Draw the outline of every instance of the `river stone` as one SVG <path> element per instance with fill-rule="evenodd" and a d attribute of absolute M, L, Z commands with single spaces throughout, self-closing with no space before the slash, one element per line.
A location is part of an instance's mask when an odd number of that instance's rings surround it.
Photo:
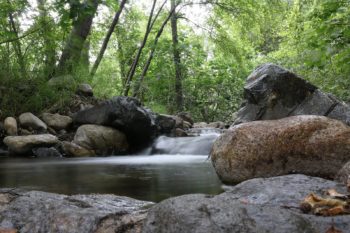
<path fill-rule="evenodd" d="M 31 113 L 29 112 L 25 113 L 22 113 L 19 117 L 19 122 L 22 128 L 29 128 L 35 130 L 43 131 L 47 130 L 47 125 L 37 117 Z"/>
<path fill-rule="evenodd" d="M 11 117 L 7 117 L 4 121 L 4 128 L 5 130 L 7 135 L 12 136 L 17 135 L 18 131 L 17 122 L 15 118 Z"/>
<path fill-rule="evenodd" d="M 156 137 L 157 129 L 153 115 L 149 113 L 146 109 L 142 107 L 140 103 L 136 98 L 120 96 L 119 97 L 115 97 L 96 106 L 89 109 L 78 112 L 73 118 L 74 123 L 79 125 L 86 124 L 92 124 L 108 126 L 118 129 L 125 133 L 132 148 L 140 148 L 148 144 Z"/>
<path fill-rule="evenodd" d="M 69 126 L 72 122 L 73 121 L 71 117 L 62 115 L 56 113 L 56 114 L 47 113 L 43 113 L 42 116 L 44 122 L 50 127 L 56 130 L 60 130 L 68 128 Z"/>
<path fill-rule="evenodd" d="M 11 229 L 16 229 L 22 233 L 41 233 L 45 232 L 74 233 L 110 233 L 114 232 L 135 233 L 140 232 L 143 221 L 146 215 L 146 208 L 153 203 L 112 195 L 98 195 L 94 194 L 88 195 L 77 195 L 69 196 L 57 194 L 35 191 L 24 191 L 13 189 L 0 189 L 0 228 Z"/>
<path fill-rule="evenodd" d="M 74 142 L 63 141 L 61 144 L 63 150 L 66 155 L 76 157 L 84 157 L 95 156 L 96 154 L 94 150 L 90 150 L 83 147 L 74 143 Z"/>
<path fill-rule="evenodd" d="M 217 173 L 223 182 L 228 183 L 236 183 L 257 177 L 268 177 L 282 175 L 292 173 L 299 173 L 324 177 L 334 177 L 342 166 L 350 159 L 350 127 L 340 121 L 321 116 L 301 115 L 303 116 L 294 116 L 278 120 L 262 121 L 250 122 L 235 126 L 219 137 L 214 144 L 211 153 L 211 159 Z"/>
<path fill-rule="evenodd" d="M 212 196 L 201 194 L 196 194 L 186 195 L 168 199 L 154 206 L 150 209 L 142 231 L 144 233 L 160 233 L 164 232 L 171 233 L 200 233 L 204 232 L 209 233 L 270 233 L 274 232 L 283 233 L 301 232 L 306 233 L 324 233 L 332 226 L 344 233 L 350 233 L 350 216 L 348 215 L 329 217 L 321 217 L 308 214 L 303 214 L 299 209 L 299 204 L 309 193 L 313 192 L 320 195 L 327 189 L 334 188 L 340 192 L 345 192 L 345 187 L 335 182 L 323 179 L 301 175 L 286 175 L 288 176 L 275 177 L 266 179 L 260 178 L 247 181 L 231 188 L 227 191 L 217 196 Z"/>
<path fill-rule="evenodd" d="M 93 91 L 92 87 L 88 84 L 84 83 L 85 84 L 80 84 L 77 89 L 76 93 L 79 95 L 86 96 L 93 96 Z"/>
<path fill-rule="evenodd" d="M 174 116 L 162 114 L 160 114 L 156 116 L 156 125 L 157 125 L 159 129 L 157 130 L 161 133 L 159 134 L 171 134 L 174 129 L 176 121 L 175 122 Z"/>
<path fill-rule="evenodd" d="M 89 150 L 94 150 L 97 154 L 101 155 L 122 154 L 127 152 L 129 147 L 125 134 L 118 130 L 113 128 L 104 126 L 96 125 L 81 125 L 78 129 L 74 137 L 74 143 Z"/>
<path fill-rule="evenodd" d="M 186 112 L 181 112 L 176 115 L 185 121 L 189 122 L 191 126 L 195 123 L 194 122 L 190 113 Z"/>
<path fill-rule="evenodd" d="M 39 147 L 48 147 L 54 145 L 58 143 L 58 139 L 56 136 L 49 134 L 39 134 L 41 135 L 37 135 L 15 136 L 8 136 L 4 138 L 4 142 L 8 147 L 10 152 L 20 154 L 30 152 L 32 148 Z"/>
<path fill-rule="evenodd" d="M 350 107 L 346 104 L 338 100 L 334 96 L 322 92 L 315 86 L 306 81 L 295 74 L 283 68 L 273 64 L 264 64 L 256 69 L 247 79 L 244 88 L 244 101 L 241 108 L 237 113 L 237 117 L 232 125 L 258 120 L 268 120 L 284 118 L 284 117 L 298 115 L 316 115 L 327 116 L 331 118 L 340 120 L 350 125 Z"/>

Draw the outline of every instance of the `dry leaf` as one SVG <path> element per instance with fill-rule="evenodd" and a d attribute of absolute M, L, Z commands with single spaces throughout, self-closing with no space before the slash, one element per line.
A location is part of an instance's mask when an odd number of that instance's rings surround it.
<path fill-rule="evenodd" d="M 330 189 L 326 191 L 326 195 L 327 195 L 334 198 L 342 199 L 344 200 L 349 199 L 349 195 L 347 195 L 339 193 L 334 189 Z"/>
<path fill-rule="evenodd" d="M 15 229 L 0 229 L 0 233 L 17 233 L 19 232 Z"/>
<path fill-rule="evenodd" d="M 344 233 L 342 231 L 337 229 L 333 226 L 332 226 L 324 233 Z"/>

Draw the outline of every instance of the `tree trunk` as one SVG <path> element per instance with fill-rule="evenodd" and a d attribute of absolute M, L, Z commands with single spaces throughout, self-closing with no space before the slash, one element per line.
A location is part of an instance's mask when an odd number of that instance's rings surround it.
<path fill-rule="evenodd" d="M 62 75 L 72 73 L 76 65 L 78 65 L 80 61 L 82 51 L 86 40 L 91 30 L 92 21 L 97 10 L 97 5 L 98 7 L 99 0 L 85 0 L 83 3 L 79 4 L 77 18 L 73 23 L 73 27 L 61 55 L 57 69 L 55 75 Z"/>
<path fill-rule="evenodd" d="M 154 10 L 157 0 L 153 0 L 153 3 L 151 11 L 149 17 L 147 25 L 145 34 L 142 42 L 139 48 L 131 66 L 128 72 L 128 75 L 126 81 L 124 85 L 124 91 L 123 93 L 126 97 L 128 94 L 131 86 L 131 82 L 135 74 L 136 70 L 136 68 L 140 59 L 143 48 L 144 48 L 147 41 L 148 37 L 155 22 L 164 6 L 167 1 L 168 0 L 165 0 L 161 7 L 159 9 L 154 18 L 153 16 Z"/>
<path fill-rule="evenodd" d="M 178 46 L 178 41 L 177 20 L 177 16 L 175 12 L 171 17 L 171 29 L 172 33 L 173 51 L 173 58 L 175 70 L 175 93 L 176 107 L 177 111 L 182 111 L 183 109 L 183 100 L 182 79 L 182 71 L 180 53 Z M 174 12 L 175 11 L 176 5 L 175 0 L 171 0 L 171 8 Z"/>
<path fill-rule="evenodd" d="M 45 6 L 47 2 L 46 0 L 37 0 L 38 7 L 39 13 L 39 25 L 40 25 L 42 29 L 40 32 L 40 34 L 43 40 L 44 48 L 44 76 L 48 78 L 51 78 L 53 72 L 55 67 L 56 59 L 56 54 L 55 45 L 52 39 L 50 38 L 53 34 L 52 21 L 53 21 L 47 10 Z"/>
<path fill-rule="evenodd" d="M 119 18 L 122 12 L 127 1 L 128 0 L 122 0 L 119 6 L 119 8 L 115 15 L 111 25 L 109 28 L 105 38 L 104 39 L 102 46 L 98 55 L 91 70 L 90 75 L 92 77 L 94 76 L 103 57 L 104 53 L 106 49 L 111 36 L 117 24 L 118 24 Z"/>
<path fill-rule="evenodd" d="M 17 58 L 20 70 L 21 73 L 23 77 L 27 77 L 26 68 L 26 67 L 22 50 L 20 41 L 18 40 L 14 40 L 13 42 L 12 40 L 12 45 L 15 51 Z M 15 38 L 18 38 L 18 32 L 16 24 L 13 17 L 12 13 L 10 11 L 9 16 L 10 31 L 14 34 Z"/>
<path fill-rule="evenodd" d="M 175 8 L 173 8 L 169 13 L 169 14 L 163 23 L 158 31 L 156 36 L 151 50 L 148 58 L 144 66 L 141 74 L 139 78 L 134 87 L 133 93 L 133 97 L 138 97 L 140 93 L 140 89 L 145 76 L 146 76 L 148 70 L 154 55 L 155 50 L 159 39 L 166 25 L 172 16 L 173 15 L 174 15 Z"/>

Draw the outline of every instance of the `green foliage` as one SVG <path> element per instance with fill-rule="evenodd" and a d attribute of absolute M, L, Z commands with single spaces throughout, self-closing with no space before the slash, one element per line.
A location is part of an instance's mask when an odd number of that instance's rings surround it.
<path fill-rule="evenodd" d="M 200 33 L 193 29 L 198 27 L 188 21 L 180 9 L 178 21 L 178 34 L 181 63 L 184 104 L 184 110 L 190 112 L 197 121 L 231 120 L 231 116 L 239 107 L 245 78 L 256 66 L 266 62 L 272 62 L 286 67 L 306 78 L 325 91 L 330 92 L 346 101 L 350 101 L 350 4 L 349 0 L 221 0 L 211 4 L 208 25 L 201 25 L 207 28 Z M 109 43 L 105 54 L 95 76 L 92 79 L 89 75 L 89 68 L 98 53 L 112 19 L 118 7 L 117 1 L 108 0 L 101 2 L 93 25 L 93 29 L 88 38 L 89 44 L 81 55 L 89 64 L 79 61 L 70 75 L 63 77 L 53 77 L 61 80 L 59 84 L 52 86 L 52 74 L 72 27 L 72 23 L 77 17 L 82 1 L 68 1 L 61 0 L 45 1 L 35 9 L 25 0 L 15 1 L 0 1 L 0 79 L 1 109 L 4 115 L 16 115 L 25 111 L 38 112 L 55 103 L 65 104 L 79 83 L 86 82 L 90 83 L 98 97 L 108 98 L 121 93 L 131 64 L 144 34 L 149 12 L 148 6 L 140 6 L 139 1 L 131 1 L 127 4 Z M 144 104 L 157 112 L 175 114 L 175 70 L 173 58 L 173 48 L 170 25 L 168 24 L 163 32 L 155 49 L 152 62 L 141 86 L 140 98 Z M 134 79 L 138 81 L 153 45 L 153 41 L 168 12 L 165 7 L 156 21 L 141 56 Z M 18 35 L 10 28 L 9 17 L 12 13 Z M 25 22 L 25 16 L 34 12 L 30 23 Z"/>

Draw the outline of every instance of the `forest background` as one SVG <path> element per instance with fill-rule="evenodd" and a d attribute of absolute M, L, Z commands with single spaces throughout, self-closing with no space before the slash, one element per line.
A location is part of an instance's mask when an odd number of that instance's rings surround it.
<path fill-rule="evenodd" d="M 171 114 L 182 111 L 190 112 L 196 121 L 229 121 L 241 102 L 243 88 L 246 77 L 257 65 L 270 62 L 286 67 L 320 87 L 323 91 L 332 93 L 344 101 L 350 101 L 350 0 L 210 0 L 204 1 L 174 0 L 4 0 L 0 2 L 0 100 L 1 118 L 29 111 L 36 113 L 54 104 L 64 106 L 74 93 L 78 84 L 87 82 L 93 86 L 95 95 L 99 98 L 108 98 L 118 95 L 135 96 L 155 112 Z"/>

